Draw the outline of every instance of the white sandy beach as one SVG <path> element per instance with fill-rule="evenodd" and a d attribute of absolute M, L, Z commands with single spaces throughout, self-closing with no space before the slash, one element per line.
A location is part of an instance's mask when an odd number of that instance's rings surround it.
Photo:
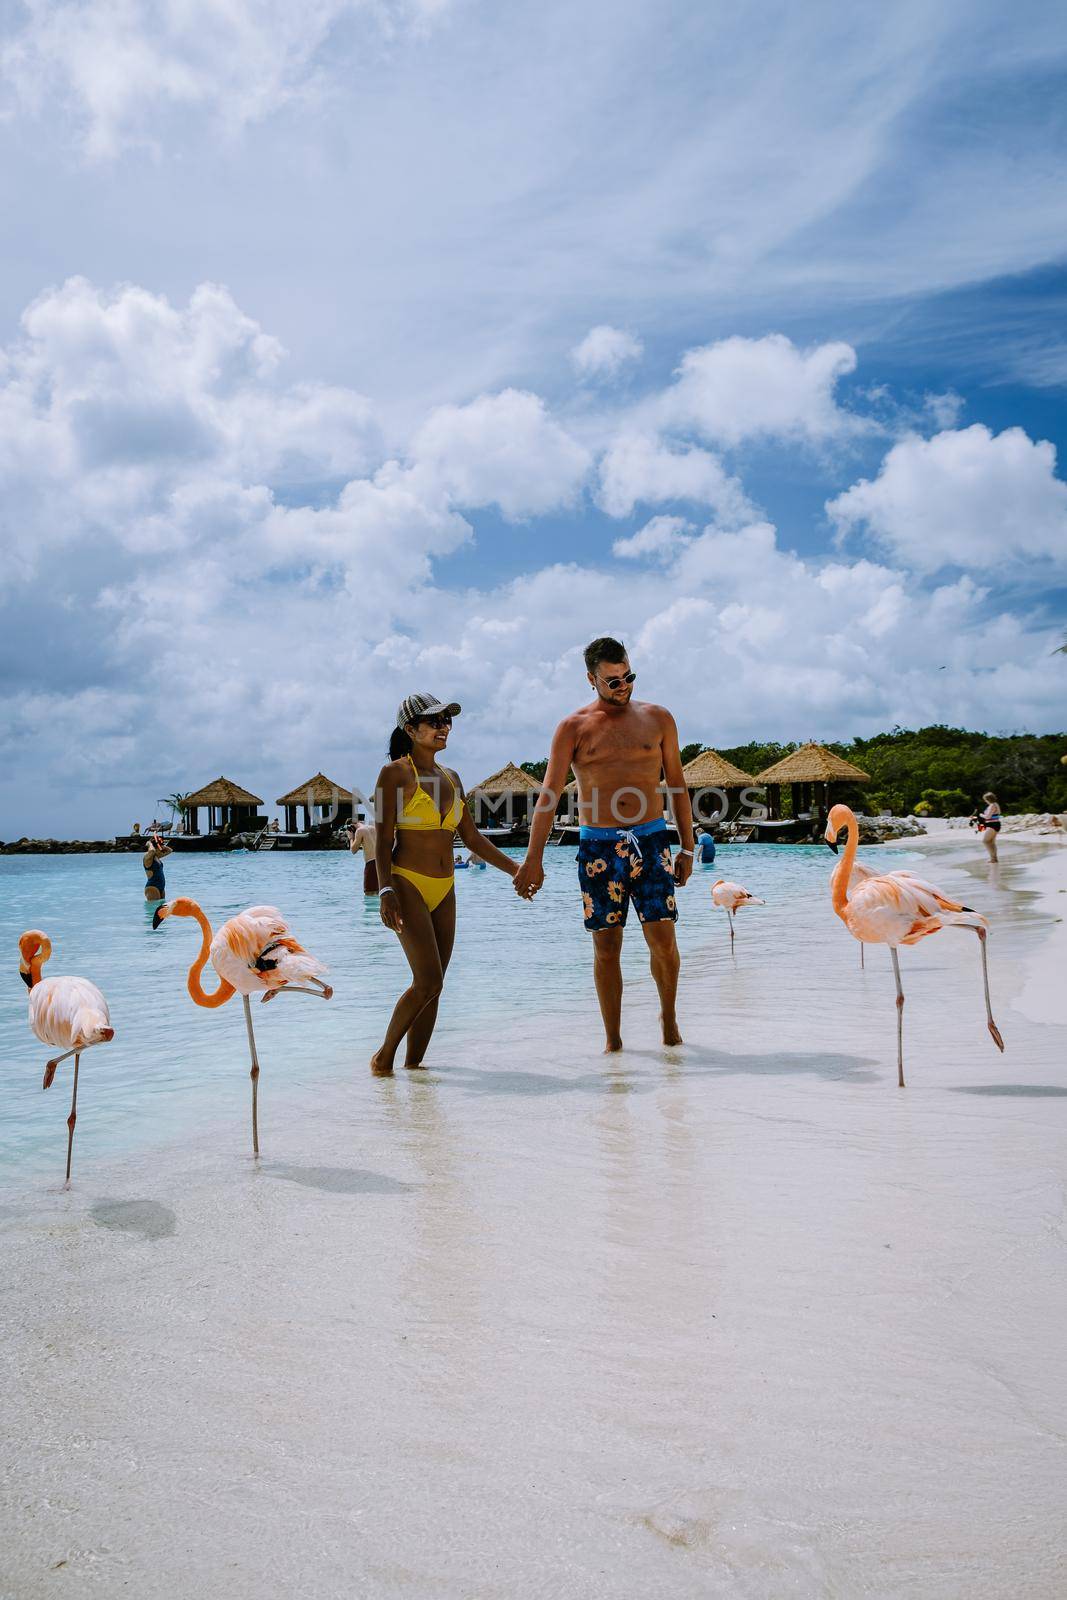
<path fill-rule="evenodd" d="M 1008 1047 L 1001 1057 L 985 1031 L 976 940 L 946 932 L 903 954 L 909 1088 L 895 1088 L 893 981 L 887 952 L 859 950 L 831 916 L 782 946 L 756 912 L 740 919 L 736 959 L 721 939 L 688 963 L 680 1008 L 687 1046 L 658 1048 L 650 986 L 627 991 L 625 1054 L 602 1059 L 593 998 L 572 1016 L 517 1016 L 507 1040 L 476 1038 L 423 1077 L 376 1083 L 351 1056 L 307 1063 L 282 1118 L 271 1101 L 260 1170 L 254 1170 L 237 1128 L 220 1118 L 196 1142 L 102 1163 L 87 1148 L 70 1194 L 40 1185 L 4 1193 L 2 1597 L 285 1600 L 419 1596 L 440 1600 L 877 1597 L 905 1600 L 1058 1600 L 1066 1590 L 1067 1382 L 1064 1180 L 1067 1122 L 1067 1001 L 1063 981 L 1067 848 L 1011 839 L 994 882 L 978 842 L 966 835 L 921 843 L 928 874 L 990 915 L 993 1004 Z"/>

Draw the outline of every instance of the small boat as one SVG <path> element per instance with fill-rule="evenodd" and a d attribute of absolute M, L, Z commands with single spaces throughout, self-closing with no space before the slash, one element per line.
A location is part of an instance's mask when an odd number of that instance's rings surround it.
<path fill-rule="evenodd" d="M 478 829 L 484 838 L 492 842 L 501 848 L 509 846 L 526 846 L 529 842 L 530 830 L 527 824 L 523 823 L 510 826 L 488 826 Z"/>

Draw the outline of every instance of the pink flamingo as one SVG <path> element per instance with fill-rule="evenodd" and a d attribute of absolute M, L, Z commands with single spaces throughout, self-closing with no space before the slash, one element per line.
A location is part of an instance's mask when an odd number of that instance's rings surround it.
<path fill-rule="evenodd" d="M 746 905 L 766 905 L 765 901 L 752 895 L 743 886 L 720 878 L 713 884 L 711 893 L 713 902 L 716 906 L 727 910 L 729 918 L 731 948 L 734 943 L 734 916 L 739 909 Z"/>
<path fill-rule="evenodd" d="M 991 1013 L 986 950 L 987 919 L 972 909 L 950 899 L 939 888 L 903 869 L 880 876 L 864 866 L 856 871 L 857 821 L 849 807 L 838 804 L 830 810 L 824 838 L 836 855 L 838 835 L 847 827 L 848 833 L 845 851 L 831 878 L 831 897 L 834 910 L 857 940 L 890 945 L 897 992 L 898 1085 L 904 1087 L 902 1031 L 904 1001 L 897 950 L 900 945 L 912 944 L 949 926 L 972 927 L 979 937 L 988 1028 L 997 1047 L 1003 1051 L 1004 1042 Z"/>
<path fill-rule="evenodd" d="M 87 979 L 74 976 L 42 978 L 41 969 L 52 953 L 51 941 L 39 930 L 27 930 L 19 938 L 20 974 L 29 989 L 29 1023 L 36 1037 L 47 1045 L 64 1048 L 64 1053 L 46 1062 L 43 1086 L 46 1091 L 52 1084 L 58 1065 L 72 1054 L 75 1058 L 71 1108 L 68 1120 L 68 1143 L 65 1186 L 70 1184 L 73 1139 L 77 1116 L 76 1109 L 80 1056 L 85 1051 L 114 1037 L 107 1004 L 100 990 Z"/>
<path fill-rule="evenodd" d="M 215 1010 L 237 993 L 242 994 L 251 1060 L 253 1152 L 258 1158 L 258 1082 L 260 1071 L 251 1019 L 250 996 L 259 993 L 264 1004 L 280 993 L 308 993 L 329 1000 L 334 991 L 317 976 L 328 969 L 297 942 L 276 907 L 252 906 L 225 922 L 213 936 L 209 921 L 199 905 L 188 897 L 179 897 L 156 908 L 153 918 L 154 929 L 170 916 L 194 918 L 201 928 L 201 948 L 188 973 L 187 989 L 195 1004 Z M 212 993 L 204 992 L 200 978 L 209 959 L 220 981 Z"/>

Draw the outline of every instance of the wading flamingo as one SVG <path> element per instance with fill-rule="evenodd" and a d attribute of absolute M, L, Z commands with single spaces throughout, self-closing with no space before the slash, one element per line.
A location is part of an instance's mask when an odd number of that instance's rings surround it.
<path fill-rule="evenodd" d="M 52 953 L 51 941 L 39 930 L 28 930 L 19 937 L 20 973 L 29 990 L 29 1023 L 36 1037 L 44 1044 L 65 1048 L 64 1053 L 47 1061 L 44 1074 L 43 1089 L 51 1087 L 59 1063 L 74 1054 L 73 1091 L 68 1124 L 68 1142 L 65 1185 L 70 1183 L 73 1138 L 77 1117 L 76 1108 L 80 1055 L 93 1046 L 110 1041 L 114 1036 L 107 1004 L 100 990 L 87 979 L 74 976 L 42 978 L 41 969 Z"/>
<path fill-rule="evenodd" d="M 328 1000 L 334 991 L 317 976 L 329 969 L 307 952 L 291 934 L 280 912 L 272 906 L 255 906 L 247 909 L 225 922 L 214 935 L 202 907 L 188 897 L 179 897 L 158 907 L 153 916 L 154 929 L 170 916 L 194 918 L 202 931 L 201 949 L 188 974 L 187 989 L 195 1004 L 214 1010 L 237 993 L 242 994 L 251 1060 L 253 1153 L 258 1158 L 258 1082 L 260 1071 L 252 1026 L 250 996 L 258 993 L 264 1003 L 285 992 L 312 994 Z M 200 978 L 209 959 L 220 981 L 211 993 L 204 992 Z"/>
<path fill-rule="evenodd" d="M 750 894 L 743 886 L 720 878 L 712 887 L 712 900 L 715 905 L 728 911 L 731 947 L 734 942 L 734 916 L 741 907 L 754 904 L 765 905 L 765 901 Z"/>
<path fill-rule="evenodd" d="M 1005 1045 L 991 1013 L 986 950 L 987 920 L 981 914 L 952 900 L 933 884 L 902 869 L 881 876 L 864 867 L 856 874 L 857 822 L 849 807 L 836 804 L 830 811 L 824 838 L 836 855 L 838 835 L 847 828 L 848 836 L 843 856 L 831 876 L 832 907 L 858 941 L 890 945 L 897 992 L 898 1085 L 904 1087 L 902 1032 L 904 999 L 897 950 L 900 945 L 912 944 L 949 926 L 971 927 L 979 937 L 988 1031 L 1001 1052 Z"/>

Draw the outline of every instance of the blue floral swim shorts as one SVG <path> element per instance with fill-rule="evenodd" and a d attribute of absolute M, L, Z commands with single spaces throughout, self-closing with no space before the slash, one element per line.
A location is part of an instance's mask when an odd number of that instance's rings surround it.
<path fill-rule="evenodd" d="M 657 823 L 628 830 L 582 828 L 577 859 L 586 931 L 599 931 L 612 926 L 624 926 L 631 900 L 641 923 L 678 920 L 668 832 L 664 825 Z"/>

